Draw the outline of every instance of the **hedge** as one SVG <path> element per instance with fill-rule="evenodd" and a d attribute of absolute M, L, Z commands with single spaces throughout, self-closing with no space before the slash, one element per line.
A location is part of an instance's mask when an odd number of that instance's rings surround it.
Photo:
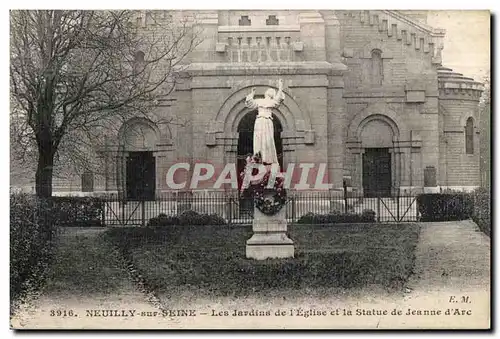
<path fill-rule="evenodd" d="M 63 196 L 59 197 L 51 197 L 50 200 L 52 204 L 50 209 L 54 223 L 60 226 L 73 227 L 83 227 L 104 226 L 104 221 L 103 217 L 104 213 L 104 201 L 97 197 L 74 197 Z"/>
<path fill-rule="evenodd" d="M 322 224 L 345 223 L 358 223 L 375 222 L 375 218 L 376 214 L 373 210 L 369 209 L 365 209 L 361 214 L 349 213 L 343 213 L 336 211 L 326 214 L 317 214 L 310 212 L 302 216 L 296 223 L 303 224 Z"/>
<path fill-rule="evenodd" d="M 429 194 L 421 194 L 417 196 L 417 207 L 421 217 L 421 221 L 427 222 L 428 221 L 451 221 L 468 219 L 472 217 L 474 206 L 472 196 L 466 193 L 442 193 L 436 194 L 433 193 Z"/>
<path fill-rule="evenodd" d="M 472 218 L 482 231 L 489 236 L 491 235 L 491 198 L 490 191 L 485 188 L 479 188 L 472 193 L 473 198 L 474 202 L 474 209 L 473 213 Z"/>
<path fill-rule="evenodd" d="M 225 219 L 215 214 L 201 214 L 191 210 L 182 212 L 180 215 L 170 216 L 165 214 L 161 214 L 156 217 L 150 219 L 148 223 L 148 227 L 160 227 L 164 226 L 185 225 L 222 225 L 226 224 Z"/>
<path fill-rule="evenodd" d="M 16 302 L 27 291 L 38 286 L 42 279 L 41 278 L 52 256 L 53 250 L 53 240 L 56 233 L 56 228 L 50 217 L 50 213 L 47 213 L 49 203 L 45 200 L 39 199 L 32 195 L 24 194 L 10 194 L 10 290 L 11 302 Z"/>

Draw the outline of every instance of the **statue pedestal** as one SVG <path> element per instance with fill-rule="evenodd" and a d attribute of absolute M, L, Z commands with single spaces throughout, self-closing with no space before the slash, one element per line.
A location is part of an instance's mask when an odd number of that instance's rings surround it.
<path fill-rule="evenodd" d="M 294 247 L 293 242 L 286 234 L 287 228 L 287 224 L 285 216 L 286 210 L 284 206 L 278 213 L 272 216 L 265 215 L 256 208 L 254 210 L 253 230 L 254 234 L 251 238 L 247 240 L 246 247 L 246 257 L 251 259 L 262 260 L 269 258 L 285 258 L 294 257 Z"/>

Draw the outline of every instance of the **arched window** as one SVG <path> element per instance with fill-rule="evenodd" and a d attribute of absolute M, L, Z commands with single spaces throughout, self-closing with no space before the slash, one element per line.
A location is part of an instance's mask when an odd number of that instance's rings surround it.
<path fill-rule="evenodd" d="M 474 125 L 473 118 L 469 117 L 466 122 L 465 131 L 465 144 L 466 154 L 474 154 Z"/>
<path fill-rule="evenodd" d="M 379 49 L 374 49 L 371 53 L 371 80 L 373 85 L 382 85 L 383 77 L 383 64 L 382 53 Z"/>
<path fill-rule="evenodd" d="M 134 71 L 137 72 L 141 72 L 144 66 L 145 57 L 145 53 L 141 51 L 137 51 L 134 56 Z"/>

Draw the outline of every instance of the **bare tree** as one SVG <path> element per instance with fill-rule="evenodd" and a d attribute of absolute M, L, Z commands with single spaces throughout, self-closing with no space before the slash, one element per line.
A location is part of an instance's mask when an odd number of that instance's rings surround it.
<path fill-rule="evenodd" d="M 170 94 L 176 82 L 176 69 L 196 44 L 196 35 L 187 20 L 177 22 L 171 19 L 155 22 L 154 29 L 137 25 L 138 11 L 84 11 L 80 10 L 32 11 L 23 10 L 10 12 L 10 54 L 11 120 L 17 142 L 22 145 L 20 149 L 35 149 L 38 157 L 35 179 L 37 196 L 51 197 L 54 160 L 61 149 L 72 149 L 66 145 L 75 145 L 74 140 L 85 137 L 90 141 L 100 140 L 107 127 L 137 114 L 147 115 L 159 100 Z M 79 150 L 73 147 L 74 154 Z"/>

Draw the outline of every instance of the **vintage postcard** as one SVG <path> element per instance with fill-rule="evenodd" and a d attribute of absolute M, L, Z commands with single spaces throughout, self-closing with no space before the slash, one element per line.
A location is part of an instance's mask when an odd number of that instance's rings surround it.
<path fill-rule="evenodd" d="M 371 10 L 156 10 L 10 10 L 10 325 L 12 329 L 490 329 L 490 297 L 490 11 Z"/>

